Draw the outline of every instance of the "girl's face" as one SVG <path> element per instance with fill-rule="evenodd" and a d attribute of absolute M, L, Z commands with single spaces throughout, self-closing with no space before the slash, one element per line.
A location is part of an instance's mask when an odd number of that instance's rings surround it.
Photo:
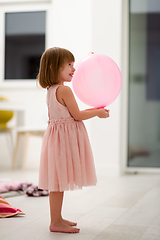
<path fill-rule="evenodd" d="M 69 62 L 65 63 L 63 67 L 59 70 L 59 74 L 58 79 L 59 79 L 59 83 L 63 84 L 63 82 L 71 82 L 75 69 L 74 66 L 74 62 L 70 62 L 68 63 Z"/>

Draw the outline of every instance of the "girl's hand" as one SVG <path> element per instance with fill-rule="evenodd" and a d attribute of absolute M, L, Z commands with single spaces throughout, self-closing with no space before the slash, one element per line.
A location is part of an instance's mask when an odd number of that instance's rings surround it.
<path fill-rule="evenodd" d="M 97 109 L 97 116 L 100 118 L 108 118 L 109 116 L 109 110 L 108 110 L 104 108 L 105 109 L 99 108 L 101 109 Z"/>

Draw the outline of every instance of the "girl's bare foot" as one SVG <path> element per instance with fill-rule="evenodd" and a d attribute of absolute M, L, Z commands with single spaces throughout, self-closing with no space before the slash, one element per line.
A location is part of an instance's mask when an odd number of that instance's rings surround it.
<path fill-rule="evenodd" d="M 63 219 L 62 218 L 63 223 L 64 223 L 70 226 L 76 226 L 78 224 L 74 222 L 73 222 Z"/>
<path fill-rule="evenodd" d="M 49 228 L 51 232 L 56 232 L 71 233 L 77 233 L 81 230 L 77 228 L 74 228 L 68 225 L 62 221 L 59 222 L 54 224 L 52 223 Z"/>

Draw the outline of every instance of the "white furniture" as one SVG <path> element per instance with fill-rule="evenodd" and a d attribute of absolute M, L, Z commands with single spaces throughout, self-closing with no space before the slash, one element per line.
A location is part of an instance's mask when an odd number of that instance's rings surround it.
<path fill-rule="evenodd" d="M 13 104 L 9 102 L 0 102 L 0 110 L 10 111 L 14 111 L 14 112 L 16 119 L 16 125 L 17 127 L 22 126 L 24 126 L 25 112 L 25 107 L 21 105 L 18 105 L 13 103 Z"/>
<path fill-rule="evenodd" d="M 22 151 L 22 170 L 25 170 L 27 156 L 28 142 L 30 137 L 33 136 L 38 136 L 43 137 L 46 127 L 47 126 L 33 127 L 26 127 L 25 124 L 25 107 L 18 105 L 10 103 L 2 103 L 4 102 L 0 103 L 0 110 L 14 111 L 14 113 L 16 120 L 14 131 L 15 130 L 17 134 L 16 144 L 15 142 L 15 148 L 13 152 L 13 144 L 12 147 L 12 152 L 11 150 L 12 158 L 12 169 L 15 169 L 17 160 L 17 156 L 19 148 L 20 141 L 21 137 L 24 137 L 24 147 Z M 5 132 L 8 133 L 10 133 L 10 136 L 12 136 L 12 128 L 7 128 L 9 129 Z"/>
<path fill-rule="evenodd" d="M 3 128 L 1 129 L 0 127 L 0 134 L 5 134 L 6 136 L 7 147 L 8 147 L 11 157 L 11 159 L 13 155 L 13 151 L 14 147 L 12 133 L 12 128 Z M 7 138 L 8 137 L 10 138 Z"/>
<path fill-rule="evenodd" d="M 11 102 L 6 102 L 0 101 L 0 110 L 5 111 L 12 111 L 14 112 L 15 120 L 15 127 L 23 126 L 24 124 L 25 112 L 25 108 L 22 106 L 15 104 L 9 103 Z M 12 133 L 14 128 L 10 127 L 6 128 L 0 128 L 0 134 L 4 134 L 10 138 L 10 141 L 7 142 L 7 145 L 11 155 L 11 159 L 13 157 L 14 147 Z"/>
<path fill-rule="evenodd" d="M 12 165 L 12 169 L 15 169 L 16 164 L 17 160 L 17 156 L 19 148 L 20 138 L 23 137 L 24 137 L 24 145 L 22 161 L 22 170 L 24 171 L 26 166 L 27 152 L 29 137 L 34 136 L 38 136 L 43 137 L 46 127 L 21 127 L 17 128 L 17 139 L 15 148 L 13 158 Z"/>

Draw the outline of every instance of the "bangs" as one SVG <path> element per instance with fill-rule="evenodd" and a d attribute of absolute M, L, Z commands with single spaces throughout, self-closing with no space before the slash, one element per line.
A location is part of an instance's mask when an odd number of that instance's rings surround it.
<path fill-rule="evenodd" d="M 75 62 L 75 59 L 73 54 L 69 51 L 65 49 L 64 54 L 64 59 L 63 57 L 64 61 L 65 62 Z"/>

